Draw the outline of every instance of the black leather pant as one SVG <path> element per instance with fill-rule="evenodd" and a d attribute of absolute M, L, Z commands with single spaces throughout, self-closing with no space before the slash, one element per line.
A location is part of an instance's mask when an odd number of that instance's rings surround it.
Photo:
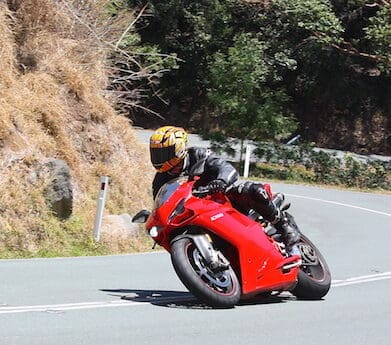
<path fill-rule="evenodd" d="M 279 218 L 279 214 L 278 210 L 275 206 L 270 199 L 268 194 L 261 183 L 247 181 L 236 185 L 230 190 L 227 194 L 233 206 L 241 212 L 247 214 L 250 209 L 253 209 L 269 222 L 275 223 Z"/>

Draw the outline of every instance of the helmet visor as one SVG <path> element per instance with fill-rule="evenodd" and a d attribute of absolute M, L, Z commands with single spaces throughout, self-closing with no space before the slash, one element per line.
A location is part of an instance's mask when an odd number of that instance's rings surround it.
<path fill-rule="evenodd" d="M 150 148 L 150 152 L 151 160 L 152 164 L 156 167 L 160 166 L 165 163 L 169 161 L 173 158 L 175 157 L 175 145 L 170 146 L 158 148 Z"/>

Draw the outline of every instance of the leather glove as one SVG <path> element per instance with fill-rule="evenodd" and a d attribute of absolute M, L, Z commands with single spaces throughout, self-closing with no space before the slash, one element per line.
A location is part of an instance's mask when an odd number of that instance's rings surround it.
<path fill-rule="evenodd" d="M 214 193 L 220 192 L 224 192 L 227 187 L 227 185 L 224 181 L 216 179 L 217 180 L 213 180 L 207 184 L 207 188 L 209 189 L 209 193 L 213 194 Z"/>

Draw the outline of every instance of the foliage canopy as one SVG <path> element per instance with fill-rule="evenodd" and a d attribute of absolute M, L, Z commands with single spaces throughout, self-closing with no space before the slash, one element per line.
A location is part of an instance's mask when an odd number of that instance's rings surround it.
<path fill-rule="evenodd" d="M 361 0 L 275 0 L 271 1 L 219 0 L 198 0 L 194 1 L 176 0 L 161 1 L 151 0 L 147 15 L 142 17 L 137 24 L 143 43 L 154 44 L 167 54 L 175 53 L 180 60 L 177 69 L 163 76 L 161 88 L 166 104 L 154 104 L 154 109 L 165 116 L 165 122 L 173 121 L 191 128 L 203 129 L 209 132 L 217 129 L 231 134 L 233 125 L 240 123 L 241 128 L 251 127 L 254 118 L 259 119 L 262 108 L 263 125 L 273 139 L 279 139 L 295 128 L 289 120 L 291 113 L 296 117 L 300 134 L 308 140 L 315 141 L 318 145 L 358 151 L 390 154 L 390 103 L 391 83 L 390 58 L 391 6 L 389 1 L 368 2 Z M 247 78 L 237 75 L 252 63 L 252 67 Z M 129 5 L 141 8 L 146 2 L 128 0 Z M 139 124 L 149 126 L 154 122 L 139 120 Z M 260 130 L 257 134 L 252 130 L 252 137 L 266 135 Z"/>

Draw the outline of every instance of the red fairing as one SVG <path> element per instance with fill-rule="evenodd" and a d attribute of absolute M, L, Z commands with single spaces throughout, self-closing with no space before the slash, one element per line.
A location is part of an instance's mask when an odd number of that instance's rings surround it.
<path fill-rule="evenodd" d="M 288 258 L 282 254 L 276 242 L 266 234 L 261 224 L 234 209 L 228 199 L 221 193 L 201 198 L 191 195 L 194 182 L 183 179 L 177 179 L 162 187 L 156 199 L 155 208 L 148 220 L 146 226 L 147 231 L 151 231 L 152 228 L 157 229 L 157 235 L 153 237 L 156 242 L 170 252 L 170 243 L 172 239 L 190 228 L 202 229 L 213 238 L 222 239 L 225 244 L 221 250 L 228 259 L 239 278 L 243 297 L 250 297 L 262 292 L 278 290 L 288 290 L 294 287 L 297 281 L 298 269 L 300 257 L 295 255 Z M 264 184 L 265 189 L 271 197 L 270 185 Z"/>

